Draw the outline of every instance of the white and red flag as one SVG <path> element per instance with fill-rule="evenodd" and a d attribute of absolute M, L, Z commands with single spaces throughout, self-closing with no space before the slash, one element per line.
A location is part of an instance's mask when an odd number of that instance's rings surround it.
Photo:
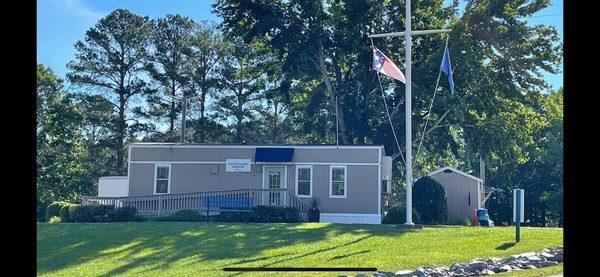
<path fill-rule="evenodd" d="M 373 64 L 372 68 L 373 70 L 391 77 L 406 84 L 405 76 L 395 64 L 377 48 L 373 46 Z"/>

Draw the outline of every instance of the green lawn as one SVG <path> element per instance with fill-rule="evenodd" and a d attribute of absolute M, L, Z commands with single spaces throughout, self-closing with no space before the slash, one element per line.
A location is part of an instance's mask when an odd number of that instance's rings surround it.
<path fill-rule="evenodd" d="M 514 244 L 514 227 L 495 227 L 491 228 L 447 226 L 426 227 L 422 230 L 398 230 L 392 225 L 349 225 L 314 223 L 294 224 L 228 224 L 210 223 L 132 222 L 128 223 L 61 223 L 57 224 L 37 223 L 37 269 L 39 275 L 111 276 L 116 274 L 133 275 L 194 275 L 198 276 L 215 275 L 226 275 L 220 268 L 227 267 L 330 267 L 334 266 L 373 267 L 384 270 L 410 269 L 427 264 L 448 265 L 454 261 L 463 262 L 478 257 L 505 257 L 512 254 L 538 250 L 563 244 L 563 230 L 555 228 L 522 228 L 521 243 Z M 337 272 L 323 275 L 337 276 Z"/>

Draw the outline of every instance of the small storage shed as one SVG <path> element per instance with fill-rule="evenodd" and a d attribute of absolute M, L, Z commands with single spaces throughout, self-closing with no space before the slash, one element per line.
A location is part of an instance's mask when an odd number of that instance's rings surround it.
<path fill-rule="evenodd" d="M 445 188 L 447 200 L 448 212 L 448 219 L 464 220 L 468 218 L 469 220 L 473 221 L 474 215 L 474 210 L 480 208 L 481 198 L 481 194 L 483 181 L 479 178 L 454 168 L 448 166 L 432 172 L 427 175 L 437 181 Z"/>

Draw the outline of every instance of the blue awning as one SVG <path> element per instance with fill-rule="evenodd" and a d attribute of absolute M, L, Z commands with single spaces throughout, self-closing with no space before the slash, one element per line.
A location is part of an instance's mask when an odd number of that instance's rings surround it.
<path fill-rule="evenodd" d="M 293 157 L 294 152 L 294 148 L 256 148 L 255 158 L 255 162 L 291 162 Z"/>

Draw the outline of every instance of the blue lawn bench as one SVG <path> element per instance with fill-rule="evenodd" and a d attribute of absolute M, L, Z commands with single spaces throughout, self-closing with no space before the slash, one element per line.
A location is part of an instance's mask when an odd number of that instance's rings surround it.
<path fill-rule="evenodd" d="M 209 212 L 231 211 L 246 212 L 250 212 L 253 207 L 253 197 L 227 196 L 206 196 L 202 198 L 202 208 L 201 210 L 207 212 L 207 221 L 209 216 Z"/>

